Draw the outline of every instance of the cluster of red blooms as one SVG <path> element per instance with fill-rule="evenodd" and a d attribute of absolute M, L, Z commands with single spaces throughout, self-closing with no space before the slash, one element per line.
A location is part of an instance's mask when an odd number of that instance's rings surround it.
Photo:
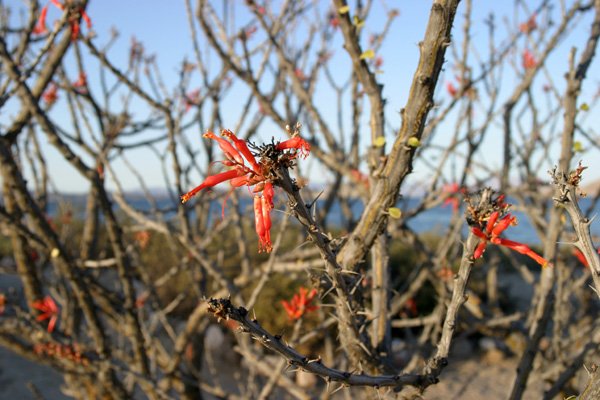
<path fill-rule="evenodd" d="M 444 201 L 442 206 L 445 207 L 450 205 L 455 213 L 460 207 L 461 199 L 460 195 L 464 193 L 465 189 L 460 187 L 455 181 L 454 183 L 450 184 L 444 186 L 443 191 L 449 195 Z"/>
<path fill-rule="evenodd" d="M 58 87 L 55 83 L 51 83 L 46 91 L 42 94 L 42 98 L 47 105 L 50 106 L 55 103 L 58 98 Z"/>
<path fill-rule="evenodd" d="M 72 83 L 72 87 L 78 92 L 82 94 L 87 94 L 87 78 L 85 72 L 80 72 L 79 77 L 78 75 L 78 80 Z"/>
<path fill-rule="evenodd" d="M 64 359 L 86 366 L 89 364 L 89 360 L 81 352 L 77 344 L 73 345 L 47 342 L 49 343 L 36 343 L 33 348 L 34 352 L 39 355 L 44 355 Z"/>
<path fill-rule="evenodd" d="M 528 34 L 537 29 L 536 15 L 535 13 L 531 15 L 531 16 L 526 22 L 519 24 L 519 30 L 523 33 Z"/>
<path fill-rule="evenodd" d="M 48 32 L 46 21 L 49 3 L 45 5 L 42 9 L 39 17 L 37 23 L 32 32 L 35 34 L 44 34 Z M 78 39 L 80 31 L 81 30 L 77 15 L 70 16 L 69 22 L 71 29 L 71 38 L 73 41 Z M 88 29 L 91 29 L 92 25 L 91 20 L 87 14 L 84 9 L 81 8 L 78 10 L 81 15 L 81 17 L 85 22 Z M 63 11 L 66 5 L 57 0 L 50 0 L 50 2 L 60 10 Z"/>
<path fill-rule="evenodd" d="M 537 65 L 537 61 L 531 51 L 527 49 L 526 48 L 523 52 L 522 57 L 522 62 L 523 68 L 528 69 L 532 69 L 536 67 Z"/>
<path fill-rule="evenodd" d="M 184 95 L 182 101 L 184 108 L 184 112 L 188 112 L 191 108 L 192 106 L 196 106 L 199 104 L 200 100 L 200 89 L 196 89 L 189 92 Z"/>
<path fill-rule="evenodd" d="M 55 302 L 50 296 L 46 296 L 43 300 L 38 300 L 32 303 L 32 307 L 36 309 L 41 313 L 35 318 L 39 321 L 48 320 L 47 331 L 51 333 L 54 329 L 58 320 L 59 314 L 59 309 Z"/>
<path fill-rule="evenodd" d="M 228 180 L 233 188 L 242 186 L 253 187 L 254 199 L 255 226 L 259 241 L 259 251 L 269 252 L 273 249 L 270 236 L 271 220 L 271 211 L 273 207 L 274 190 L 273 185 L 275 178 L 274 170 L 280 166 L 290 167 L 294 159 L 299 155 L 306 157 L 310 150 L 310 144 L 295 133 L 292 138 L 282 142 L 264 145 L 259 148 L 260 161 L 257 161 L 255 154 L 250 150 L 246 141 L 238 138 L 231 130 L 225 129 L 221 131 L 222 138 L 209 131 L 203 137 L 215 140 L 227 159 L 221 163 L 231 169 L 209 176 L 198 186 L 180 197 L 183 204 L 204 189 L 213 187 Z M 257 195 L 262 191 L 262 196 Z"/>
<path fill-rule="evenodd" d="M 303 315 L 307 313 L 318 309 L 318 306 L 311 304 L 317 293 L 317 290 L 313 288 L 310 292 L 305 287 L 300 287 L 299 293 L 295 294 L 294 295 L 290 302 L 283 300 L 281 302 L 288 316 L 292 320 L 296 320 L 300 319 Z"/>
<path fill-rule="evenodd" d="M 504 196 L 500 196 L 496 201 L 501 211 L 494 211 L 488 216 L 485 224 L 485 228 L 476 226 L 471 227 L 472 233 L 481 239 L 473 254 L 474 259 L 480 258 L 484 253 L 488 243 L 504 246 L 527 256 L 531 258 L 543 267 L 548 266 L 548 261 L 536 253 L 526 245 L 521 243 L 500 237 L 500 236 L 509 226 L 517 224 L 517 219 L 509 213 L 500 218 L 501 216 L 510 205 L 503 203 Z"/>
<path fill-rule="evenodd" d="M 142 250 L 143 250 L 147 247 L 149 243 L 151 238 L 151 234 L 149 231 L 145 230 L 140 230 L 142 231 L 137 231 L 134 235 L 134 239 Z"/>

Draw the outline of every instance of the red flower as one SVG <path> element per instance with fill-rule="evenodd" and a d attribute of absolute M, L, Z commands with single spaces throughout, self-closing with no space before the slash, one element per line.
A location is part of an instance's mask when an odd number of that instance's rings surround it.
<path fill-rule="evenodd" d="M 294 71 L 295 76 L 299 79 L 303 81 L 307 80 L 307 76 L 304 73 L 301 68 L 296 68 Z"/>
<path fill-rule="evenodd" d="M 87 93 L 87 80 L 85 72 L 81 72 L 80 71 L 79 76 L 77 81 L 73 82 L 72 87 L 79 92 L 84 94 Z"/>
<path fill-rule="evenodd" d="M 459 195 L 461 191 L 460 187 L 459 187 L 458 183 L 453 183 L 444 186 L 443 191 L 449 195 L 444 201 L 442 207 L 447 207 L 445 206 L 451 205 L 454 212 L 458 210 L 460 206 L 460 200 Z"/>
<path fill-rule="evenodd" d="M 378 69 L 383 65 L 383 58 L 381 56 L 377 56 L 374 62 L 374 67 Z"/>
<path fill-rule="evenodd" d="M 452 97 L 456 97 L 458 91 L 451 81 L 446 84 L 447 93 L 448 92 Z"/>
<path fill-rule="evenodd" d="M 317 290 L 313 288 L 309 293 L 307 289 L 301 286 L 298 294 L 295 294 L 290 302 L 283 300 L 281 302 L 290 319 L 293 320 L 297 320 L 301 318 L 305 313 L 313 311 L 318 309 L 318 306 L 310 304 L 317 294 Z"/>
<path fill-rule="evenodd" d="M 36 25 L 33 30 L 32 33 L 38 35 L 47 33 L 46 19 L 48 10 L 48 5 L 47 5 L 42 8 L 42 9 Z"/>
<path fill-rule="evenodd" d="M 329 25 L 334 29 L 338 28 L 340 25 L 340 21 L 336 14 L 334 12 L 330 12 L 328 15 Z"/>
<path fill-rule="evenodd" d="M 188 112 L 192 106 L 195 106 L 199 104 L 200 98 L 200 89 L 196 89 L 184 95 L 183 101 L 184 109 L 185 107 L 184 112 Z"/>
<path fill-rule="evenodd" d="M 71 30 L 71 39 L 74 41 L 78 39 L 81 28 L 80 27 L 78 15 L 74 15 L 69 17 L 69 22 Z M 91 20 L 88 15 L 83 8 L 80 7 L 78 10 L 88 29 L 91 29 L 92 25 Z M 64 10 L 65 6 L 57 0 L 50 0 L 60 11 Z M 45 13 L 43 22 L 45 27 Z M 42 9 L 42 14 L 44 11 Z M 40 18 L 41 21 L 41 15 Z"/>
<path fill-rule="evenodd" d="M 49 107 L 50 106 L 55 103 L 58 98 L 57 91 L 58 91 L 58 87 L 55 83 L 51 83 L 46 91 L 42 94 L 42 98 L 46 103 Z"/>
<path fill-rule="evenodd" d="M 536 16 L 535 12 L 526 22 L 520 24 L 519 26 L 519 30 L 523 33 L 528 34 L 537 29 Z"/>
<path fill-rule="evenodd" d="M 259 163 L 249 148 L 246 141 L 239 139 L 232 131 L 224 129 L 221 133 L 225 138 L 221 138 L 209 131 L 203 137 L 215 140 L 226 157 L 222 164 L 232 168 L 226 171 L 209 176 L 198 186 L 180 197 L 183 204 L 188 201 L 195 195 L 204 189 L 212 187 L 229 180 L 231 187 L 252 186 L 254 194 L 262 192 L 262 196 L 254 195 L 255 228 L 259 239 L 259 251 L 269 252 L 273 249 L 270 236 L 271 220 L 271 211 L 273 207 L 274 190 L 272 185 L 273 173 L 270 169 L 274 159 L 270 157 Z M 288 162 L 300 155 L 307 156 L 310 149 L 309 144 L 297 135 L 289 139 L 271 146 L 279 153 L 276 157 L 284 157 Z"/>
<path fill-rule="evenodd" d="M 4 313 L 5 309 L 6 301 L 6 296 L 2 293 L 0 293 L 0 315 Z"/>
<path fill-rule="evenodd" d="M 489 217 L 484 231 L 477 227 L 472 227 L 471 229 L 472 233 L 481 238 L 481 240 L 474 252 L 473 256 L 474 260 L 480 258 L 484 252 L 488 242 L 498 245 L 504 246 L 527 256 L 534 260 L 544 268 L 548 263 L 544 258 L 540 256 L 524 244 L 499 237 L 499 235 L 511 225 L 516 225 L 517 221 L 516 218 L 508 214 L 499 220 L 500 212 L 495 210 Z"/>
<path fill-rule="evenodd" d="M 589 268 L 589 264 L 583 253 L 578 249 L 577 248 L 573 248 L 573 255 L 587 268 Z M 598 249 L 597 251 L 599 255 L 600 253 L 600 249 Z"/>
<path fill-rule="evenodd" d="M 151 236 L 150 232 L 146 230 L 140 230 L 142 231 L 137 231 L 134 236 L 134 240 L 138 243 L 139 247 L 143 250 L 146 248 L 149 243 Z"/>
<path fill-rule="evenodd" d="M 32 303 L 32 307 L 40 311 L 40 314 L 36 317 L 37 321 L 49 320 L 48 324 L 47 329 L 50 333 L 54 330 L 59 314 L 59 309 L 55 302 L 50 296 L 46 296 L 43 300 L 37 300 Z"/>
<path fill-rule="evenodd" d="M 299 153 L 304 159 L 309 155 L 310 151 L 310 144 L 300 137 L 296 136 L 281 143 L 279 143 L 275 146 L 277 150 L 284 150 L 289 149 L 296 150 L 294 157 Z"/>
<path fill-rule="evenodd" d="M 532 69 L 536 67 L 537 65 L 537 61 L 532 53 L 527 49 L 526 48 L 523 52 L 522 57 L 522 64 L 525 69 Z"/>
<path fill-rule="evenodd" d="M 368 189 L 369 187 L 369 176 L 361 172 L 357 169 L 352 169 L 350 172 L 352 178 L 357 182 L 358 182 Z"/>
<path fill-rule="evenodd" d="M 583 253 L 579 250 L 579 249 L 575 248 L 573 250 L 573 255 L 587 268 L 589 268 L 589 264 Z"/>

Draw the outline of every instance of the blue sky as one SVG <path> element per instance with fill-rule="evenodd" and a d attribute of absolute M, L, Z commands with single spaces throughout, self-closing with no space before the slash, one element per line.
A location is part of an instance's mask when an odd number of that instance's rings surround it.
<path fill-rule="evenodd" d="M 97 37 L 96 42 L 99 46 L 107 41 L 113 26 L 121 33 L 119 39 L 109 54 L 116 65 L 125 66 L 127 62 L 130 40 L 134 36 L 143 43 L 147 54 L 155 53 L 167 87 L 173 88 L 183 59 L 193 60 L 192 48 L 184 2 L 179 0 L 90 0 L 88 9 Z M 400 118 L 398 112 L 405 104 L 414 70 L 419 56 L 417 43 L 422 39 L 431 3 L 423 0 L 387 0 L 386 7 L 400 9 L 400 15 L 393 25 L 387 40 L 379 53 L 384 57 L 383 72 L 377 76 L 384 85 L 384 96 L 387 101 L 386 111 L 394 127 L 400 126 Z M 502 16 L 513 17 L 513 1 L 487 1 L 475 0 L 473 6 L 473 22 L 472 39 L 475 47 L 484 57 L 487 51 L 487 34 L 483 20 L 493 11 L 497 14 L 498 38 L 504 37 L 506 31 Z M 546 65 L 560 88 L 564 87 L 563 75 L 567 67 L 567 55 L 570 47 L 574 45 L 581 46 L 586 39 L 590 18 L 580 20 L 580 25 L 585 28 L 578 29 L 561 45 Z M 53 174 L 63 178 L 56 181 L 57 189 L 71 192 L 86 191 L 87 185 L 84 180 L 56 154 L 49 150 L 49 163 Z M 142 170 L 150 187 L 165 187 L 159 164 L 150 160 L 147 151 L 137 151 L 128 158 Z M 224 123 L 234 124 L 241 110 L 240 98 L 246 100 L 246 90 L 234 87 L 233 92 L 227 99 L 227 109 L 231 111 L 231 117 L 225 116 Z M 365 25 L 366 32 L 377 31 L 384 21 L 384 9 L 377 5 Z M 597 89 L 599 77 L 596 71 L 597 61 L 591 66 L 586 89 L 582 94 L 582 99 L 590 98 Z M 600 171 L 600 158 L 595 154 L 589 153 L 584 156 L 586 164 L 591 165 L 589 179 L 600 176 L 593 171 Z M 492 149 L 500 149 L 501 130 L 496 128 L 485 142 Z M 455 25 L 454 38 L 460 43 L 464 9 L 461 3 Z M 277 136 L 278 127 L 266 122 L 262 127 L 262 137 Z M 120 177 L 126 189 L 138 186 L 133 176 L 124 171 Z M 487 162 L 494 166 L 500 166 L 500 151 L 491 151 L 486 153 Z M 334 54 L 333 62 L 346 63 L 346 54 L 341 46 L 332 50 Z M 437 89 L 442 92 L 445 82 L 452 79 L 451 63 L 447 63 L 447 70 Z M 320 109 L 326 116 L 329 112 L 330 98 L 325 94 L 321 100 Z M 316 180 L 322 179 L 318 169 L 313 163 L 308 173 Z M 534 83 L 534 90 L 540 91 L 545 82 L 543 76 L 539 76 Z M 512 89 L 511 80 L 506 73 L 504 92 L 509 93 Z M 48 18 L 52 21 L 60 16 L 59 11 L 51 7 Z M 61 110 L 53 110 L 52 118 L 60 118 Z M 236 16 L 243 22 L 248 16 L 243 12 Z M 447 101 L 443 93 L 437 93 L 440 100 Z M 539 1 L 526 1 L 533 8 Z M 9 0 L 8 4 L 23 4 L 16 0 Z M 323 2 L 323 10 L 328 10 L 329 2 Z M 93 74 L 89 74 L 89 80 L 93 90 Z M 387 132 L 388 144 L 392 139 L 392 132 Z M 7 116 L 0 117 L 0 122 L 5 125 Z M 211 3 L 217 7 L 222 1 L 216 0 Z M 438 135 L 441 144 L 448 139 Z M 520 63 L 519 54 L 515 54 L 515 61 Z M 190 140 L 200 139 L 200 132 Z M 593 114 L 589 120 L 598 120 Z M 139 114 L 144 116 L 145 110 L 140 110 Z M 418 170 L 415 176 L 419 178 Z"/>

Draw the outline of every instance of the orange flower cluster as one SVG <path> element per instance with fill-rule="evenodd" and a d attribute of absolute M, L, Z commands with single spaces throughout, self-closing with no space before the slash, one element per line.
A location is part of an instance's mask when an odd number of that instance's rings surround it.
<path fill-rule="evenodd" d="M 509 226 L 517 224 L 517 218 L 508 213 L 504 217 L 500 218 L 500 211 L 494 211 L 490 215 L 486 224 L 485 231 L 476 226 L 471 228 L 472 233 L 481 239 L 481 240 L 474 252 L 473 257 L 475 260 L 482 256 L 488 243 L 504 246 L 527 256 L 534 260 L 543 267 L 548 266 L 548 261 L 536 253 L 524 244 L 500 237 L 500 234 L 506 230 Z"/>
<path fill-rule="evenodd" d="M 33 348 L 34 352 L 39 355 L 44 355 L 64 359 L 86 366 L 89 364 L 89 359 L 82 354 L 77 344 L 73 345 L 47 342 L 49 343 L 36 343 Z"/>
<path fill-rule="evenodd" d="M 524 69 L 532 69 L 536 67 L 537 65 L 537 61 L 535 57 L 531 51 L 527 49 L 526 48 L 523 52 L 522 57 L 522 64 Z"/>
<path fill-rule="evenodd" d="M 317 290 L 313 288 L 310 292 L 305 287 L 300 287 L 299 293 L 294 295 L 291 301 L 282 300 L 282 304 L 288 316 L 292 320 L 296 320 L 300 319 L 303 315 L 307 313 L 318 309 L 318 306 L 311 304 L 317 293 Z"/>
<path fill-rule="evenodd" d="M 260 149 L 260 163 L 256 158 L 255 154 L 251 151 L 246 141 L 238 138 L 232 131 L 225 129 L 221 131 L 222 138 L 209 131 L 204 134 L 205 138 L 215 140 L 226 158 L 221 164 L 231 168 L 229 170 L 209 176 L 198 186 L 180 197 L 183 204 L 204 189 L 213 187 L 228 180 L 233 188 L 242 186 L 253 187 L 254 199 L 255 226 L 259 241 L 259 251 L 269 252 L 273 249 L 270 236 L 271 220 L 271 211 L 273 207 L 273 201 L 274 193 L 273 182 L 275 178 L 274 169 L 280 166 L 290 166 L 292 161 L 299 155 L 306 157 L 310 151 L 310 145 L 299 136 L 295 136 L 285 141 L 274 144 L 263 145 Z M 262 191 L 262 196 L 257 195 Z"/>
<path fill-rule="evenodd" d="M 538 26 L 536 20 L 536 15 L 535 13 L 531 15 L 531 16 L 526 22 L 519 24 L 519 30 L 523 33 L 528 34 L 534 31 Z"/>
<path fill-rule="evenodd" d="M 51 83 L 46 91 L 42 94 L 42 98 L 47 105 L 50 106 L 55 103 L 58 98 L 58 87 L 55 83 Z"/>
<path fill-rule="evenodd" d="M 451 206 L 454 212 L 458 211 L 460 207 L 461 200 L 460 195 L 465 192 L 465 189 L 461 187 L 455 182 L 444 186 L 443 190 L 448 196 L 444 201 L 442 207 Z"/>
<path fill-rule="evenodd" d="M 32 32 L 33 33 L 38 35 L 48 33 L 46 22 L 49 3 L 47 5 L 43 7 L 40 13 L 37 23 Z M 80 16 L 76 15 L 70 16 L 69 22 L 71 30 L 71 39 L 74 41 L 78 39 L 81 28 L 78 20 Z M 85 22 L 88 29 L 91 29 L 92 25 L 91 20 L 88 15 L 83 8 L 79 8 L 79 12 L 81 15 L 81 17 Z M 53 5 L 62 11 L 65 9 L 65 4 L 63 4 L 57 0 L 50 0 Z"/>

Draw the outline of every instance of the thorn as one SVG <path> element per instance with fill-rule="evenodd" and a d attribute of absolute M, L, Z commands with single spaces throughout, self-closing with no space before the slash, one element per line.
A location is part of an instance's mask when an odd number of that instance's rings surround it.
<path fill-rule="evenodd" d="M 332 392 L 329 394 L 332 396 L 339 391 L 345 387 L 343 384 L 340 384 L 340 386 Z"/>

